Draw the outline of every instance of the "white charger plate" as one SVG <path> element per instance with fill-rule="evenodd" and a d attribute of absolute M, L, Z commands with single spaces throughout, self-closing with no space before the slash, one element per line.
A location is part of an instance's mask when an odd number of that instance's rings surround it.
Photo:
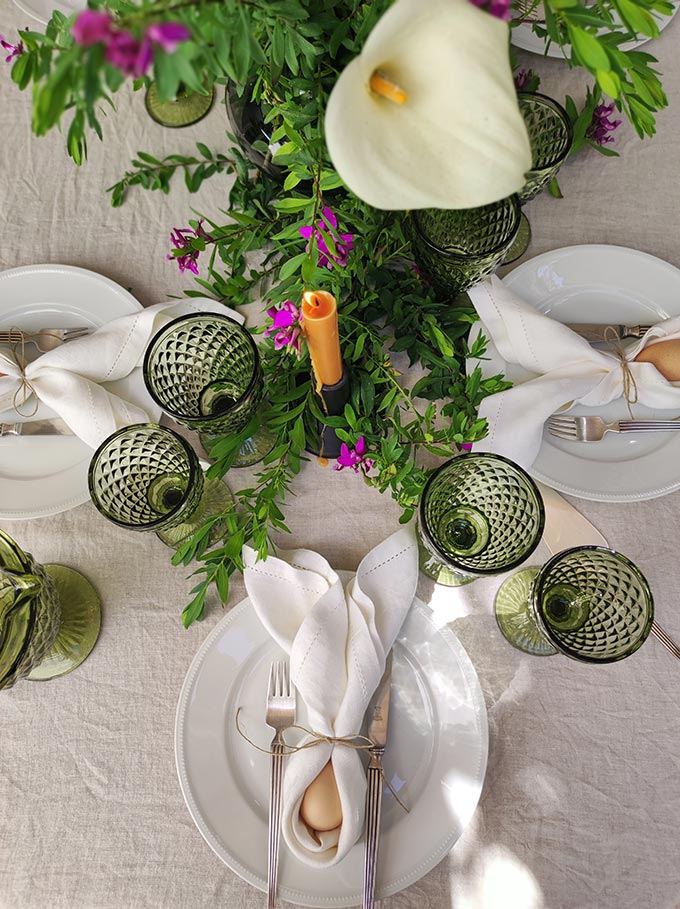
<path fill-rule="evenodd" d="M 625 324 L 654 324 L 672 316 L 680 315 L 680 269 L 649 254 L 628 248 L 603 245 L 583 245 L 563 248 L 540 255 L 520 265 L 503 279 L 503 283 L 523 300 L 559 322 L 595 322 Z M 545 429 L 540 451 L 529 471 L 536 479 L 564 493 L 595 501 L 630 502 L 662 496 L 680 488 L 680 433 L 636 434 L 607 434 L 601 442 L 590 444 L 564 441 L 550 436 Z M 606 420 L 629 418 L 626 401 L 622 398 L 596 409 L 577 405 L 568 410 L 571 415 L 599 414 Z M 513 382 L 523 382 L 529 374 L 497 357 L 486 368 L 502 372 Z M 674 419 L 680 412 L 656 410 L 635 404 L 633 413 L 637 419 Z"/>
<path fill-rule="evenodd" d="M 54 10 L 58 10 L 68 17 L 75 12 L 86 8 L 87 5 L 86 0 L 14 0 L 14 4 L 23 12 L 35 20 L 44 25 L 48 23 Z"/>
<path fill-rule="evenodd" d="M 542 38 L 535 34 L 530 23 L 523 23 L 511 29 L 511 42 L 514 46 L 526 51 L 548 57 L 564 59 L 564 55 L 560 46 L 553 43 L 546 49 L 546 39 Z M 623 43 L 619 46 L 622 51 L 628 51 L 640 47 L 653 39 L 646 36 Z M 672 13 L 668 16 L 656 14 L 657 24 L 661 32 L 667 27 L 678 11 L 678 5 L 676 5 Z"/>
<path fill-rule="evenodd" d="M 0 272 L 0 328 L 19 327 L 33 332 L 43 327 L 88 326 L 95 329 L 114 319 L 142 309 L 141 304 L 127 291 L 106 277 L 78 267 L 58 265 L 34 265 Z M 26 519 L 47 516 L 67 510 L 89 500 L 87 473 L 93 450 L 77 437 L 59 436 L 5 437 L 0 442 L 0 519 Z M 144 407 L 152 420 L 160 419 L 161 412 L 145 390 L 141 369 L 136 369 L 131 375 L 116 383 L 107 383 L 106 388 Z M 48 419 L 55 416 L 53 411 L 41 404 L 33 419 Z M 0 422 L 21 422 L 12 409 L 0 413 Z M 26 345 L 26 355 L 32 357 L 39 355 L 34 345 Z"/>
<path fill-rule="evenodd" d="M 481 794 L 488 751 L 488 728 L 484 699 L 475 670 L 459 641 L 447 627 L 437 628 L 430 613 L 416 599 L 395 643 L 388 745 L 384 761 L 388 780 L 411 811 L 406 815 L 388 789 L 384 789 L 377 898 L 389 896 L 417 881 L 447 855 L 471 818 Z M 212 630 L 192 662 L 179 697 L 175 733 L 175 755 L 181 788 L 192 818 L 207 843 L 230 869 L 263 892 L 267 886 L 267 838 L 270 758 L 252 747 L 235 730 L 235 712 L 241 706 L 241 724 L 251 739 L 267 749 L 272 733 L 264 723 L 264 707 L 270 663 L 283 655 L 245 599 Z M 280 898 L 311 907 L 345 907 L 362 903 L 364 844 L 362 838 L 344 859 L 335 866 L 319 871 L 294 859 L 282 838 L 278 890 Z M 306 723 L 305 707 L 298 701 L 298 723 Z"/>

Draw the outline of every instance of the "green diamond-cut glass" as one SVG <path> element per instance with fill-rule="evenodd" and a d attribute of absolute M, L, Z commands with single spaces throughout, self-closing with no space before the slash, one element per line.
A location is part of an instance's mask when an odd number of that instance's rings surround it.
<path fill-rule="evenodd" d="M 220 480 L 206 481 L 197 456 L 188 442 L 172 430 L 153 424 L 138 424 L 119 430 L 107 439 L 94 454 L 89 469 L 89 486 L 91 498 L 98 510 L 111 521 L 125 528 L 140 531 L 154 530 L 166 544 L 175 547 L 198 530 L 207 520 L 228 510 L 233 501 L 230 491 Z M 216 524 L 212 529 L 213 539 L 220 530 Z"/>
<path fill-rule="evenodd" d="M 80 665 L 94 647 L 101 625 L 101 604 L 94 588 L 80 573 L 61 565 L 42 566 L 26 553 L 4 532 L 0 531 L 0 688 L 12 687 L 19 679 L 46 680 L 66 673 Z M 76 576 L 80 579 L 76 589 L 71 579 Z"/>
<path fill-rule="evenodd" d="M 440 295 L 454 296 L 477 283 L 484 277 L 494 272 L 514 240 L 519 224 L 520 213 L 518 199 L 513 196 L 483 207 L 461 210 L 427 209 L 414 211 L 411 216 L 411 245 L 414 259 L 424 278 L 429 281 Z"/>
<path fill-rule="evenodd" d="M 171 128 L 182 128 L 195 124 L 208 114 L 214 101 L 215 93 L 214 89 L 208 90 L 205 94 L 180 88 L 174 100 L 164 101 L 160 99 L 157 88 L 156 83 L 151 83 L 145 97 L 145 106 L 150 117 L 160 125 Z"/>
<path fill-rule="evenodd" d="M 579 661 L 601 663 L 620 660 L 635 652 L 651 632 L 654 611 L 652 595 L 646 580 L 637 567 L 620 553 L 603 548 L 586 546 L 569 549 L 557 554 L 538 570 L 528 586 L 523 608 L 517 608 L 514 621 L 507 610 L 507 594 L 516 578 L 507 580 L 497 594 L 496 611 L 502 632 L 515 647 L 531 653 L 536 652 L 531 643 L 527 646 L 526 622 L 533 623 L 537 636 L 552 653 L 559 652 Z M 526 629 L 519 633 L 520 624 Z"/>
<path fill-rule="evenodd" d="M 492 454 L 480 453 L 459 456 L 446 463 L 432 475 L 423 492 L 419 510 L 420 567 L 423 572 L 441 584 L 455 586 L 468 583 L 478 577 L 508 571 L 526 559 L 534 550 L 541 539 L 544 523 L 544 511 L 541 496 L 531 478 L 517 465 L 505 458 Z"/>
<path fill-rule="evenodd" d="M 218 314 L 182 316 L 162 328 L 152 339 L 146 352 L 143 369 L 147 389 L 159 406 L 178 422 L 209 438 L 219 435 L 235 435 L 242 432 L 257 412 L 263 398 L 264 386 L 258 351 L 250 333 L 232 318 Z M 233 466 L 245 466 L 259 461 L 272 447 L 276 438 L 261 425 L 244 444 Z"/>
<path fill-rule="evenodd" d="M 543 190 L 556 175 L 571 149 L 573 134 L 571 122 L 565 110 L 553 99 L 541 94 L 520 92 L 518 96 L 519 106 L 528 132 L 532 155 L 532 165 L 526 176 L 525 184 L 518 194 L 522 204 L 533 198 Z"/>

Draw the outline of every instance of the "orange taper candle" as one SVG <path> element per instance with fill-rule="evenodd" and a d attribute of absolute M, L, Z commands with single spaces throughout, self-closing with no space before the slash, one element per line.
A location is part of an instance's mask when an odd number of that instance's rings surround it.
<path fill-rule="evenodd" d="M 334 385 L 340 381 L 343 371 L 338 332 L 337 305 L 334 296 L 326 291 L 305 291 L 302 296 L 302 327 L 309 350 L 312 363 L 318 386 L 325 385 Z"/>

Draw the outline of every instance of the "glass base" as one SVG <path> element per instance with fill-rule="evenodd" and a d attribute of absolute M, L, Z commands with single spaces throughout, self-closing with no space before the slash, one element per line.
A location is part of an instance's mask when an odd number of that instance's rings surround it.
<path fill-rule="evenodd" d="M 180 128 L 193 125 L 207 115 L 213 104 L 215 95 L 214 88 L 206 95 L 195 92 L 185 91 L 180 93 L 174 101 L 160 101 L 155 83 L 152 83 L 146 93 L 145 102 L 146 109 L 150 117 L 160 125 L 171 128 Z"/>
<path fill-rule="evenodd" d="M 498 590 L 495 600 L 495 612 L 498 625 L 503 635 L 513 647 L 530 654 L 540 656 L 554 655 L 558 652 L 546 639 L 540 631 L 529 611 L 529 598 L 533 581 L 540 569 L 536 567 L 530 567 L 519 571 L 506 580 Z"/>
<path fill-rule="evenodd" d="M 261 428 L 243 443 L 231 466 L 235 468 L 247 467 L 259 462 L 272 450 L 277 439 L 277 435 L 266 428 Z M 210 460 L 210 448 L 209 443 L 216 437 L 205 433 L 199 433 L 200 440 Z"/>
<path fill-rule="evenodd" d="M 61 626 L 56 639 L 50 651 L 45 658 L 26 678 L 35 681 L 44 681 L 66 674 L 79 666 L 91 652 L 98 638 L 101 626 L 101 601 L 93 585 L 79 572 L 66 566 L 55 564 L 48 564 L 43 567 L 56 586 L 59 597 L 62 615 Z"/>
<path fill-rule="evenodd" d="M 419 557 L 419 568 L 421 572 L 432 579 L 437 583 L 444 586 L 456 587 L 465 585 L 470 583 L 477 578 L 473 575 L 465 574 L 449 567 L 440 561 L 435 557 L 425 548 L 420 539 L 418 539 Z"/>
<path fill-rule="evenodd" d="M 519 228 L 516 237 L 503 260 L 503 265 L 509 264 L 520 258 L 526 251 L 531 241 L 532 234 L 530 223 L 525 213 L 521 211 Z"/>
<path fill-rule="evenodd" d="M 209 479 L 206 476 L 201 499 L 196 509 L 191 515 L 189 520 L 162 531 L 156 533 L 157 537 L 164 543 L 172 548 L 177 549 L 184 542 L 195 534 L 205 522 L 209 518 L 233 508 L 234 500 L 232 493 L 223 481 L 219 479 Z M 224 521 L 218 520 L 211 526 L 208 543 L 212 544 L 224 536 L 226 529 Z"/>

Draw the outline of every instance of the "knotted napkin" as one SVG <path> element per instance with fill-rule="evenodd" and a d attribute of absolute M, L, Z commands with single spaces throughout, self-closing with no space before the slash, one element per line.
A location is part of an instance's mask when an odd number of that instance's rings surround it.
<path fill-rule="evenodd" d="M 258 563 L 254 549 L 244 546 L 245 584 L 250 600 L 269 634 L 290 656 L 291 677 L 300 699 L 304 701 L 308 714 L 307 726 L 324 736 L 341 737 L 359 733 L 368 704 L 383 674 L 385 661 L 414 598 L 418 574 L 417 545 L 412 527 L 399 530 L 365 556 L 346 589 L 327 561 L 317 553 L 302 549 L 286 551 Z M 314 747 L 292 753 L 286 759 L 282 816 L 283 835 L 291 851 L 303 862 L 316 867 L 332 866 L 346 855 L 362 833 L 366 792 L 366 775 L 358 751 L 346 745 L 321 742 Z M 304 791 L 331 759 L 339 791 L 343 817 L 342 825 L 331 832 L 313 833 L 298 816 Z"/>
<path fill-rule="evenodd" d="M 150 340 L 163 325 L 181 315 L 219 311 L 242 323 L 244 317 L 207 298 L 194 298 L 187 300 L 161 303 L 109 322 L 90 335 L 77 339 L 45 353 L 22 369 L 14 356 L 0 353 L 0 399 L 0 411 L 15 412 L 22 416 L 44 416 L 28 401 L 32 395 L 65 421 L 71 431 L 94 449 L 118 428 L 135 423 L 148 421 L 150 398 L 138 381 L 136 390 L 133 383 L 123 383 L 123 397 L 106 388 L 105 384 L 125 379 L 141 366 L 146 348 Z"/>
<path fill-rule="evenodd" d="M 644 347 L 657 341 L 680 338 L 680 317 L 670 318 L 651 328 L 644 337 L 619 351 L 595 348 L 586 340 L 565 326 L 543 314 L 516 296 L 495 276 L 469 289 L 468 294 L 481 320 L 481 331 L 490 341 L 484 360 L 479 363 L 485 378 L 503 372 L 515 384 L 513 388 L 484 398 L 478 415 L 488 420 L 489 432 L 486 438 L 475 444 L 475 451 L 491 451 L 508 457 L 526 468 L 531 466 L 541 446 L 544 423 L 551 414 L 577 403 L 594 407 L 606 404 L 621 397 L 628 391 L 628 399 L 654 409 L 680 410 L 680 383 L 671 383 L 650 363 L 634 363 L 634 359 Z"/>

